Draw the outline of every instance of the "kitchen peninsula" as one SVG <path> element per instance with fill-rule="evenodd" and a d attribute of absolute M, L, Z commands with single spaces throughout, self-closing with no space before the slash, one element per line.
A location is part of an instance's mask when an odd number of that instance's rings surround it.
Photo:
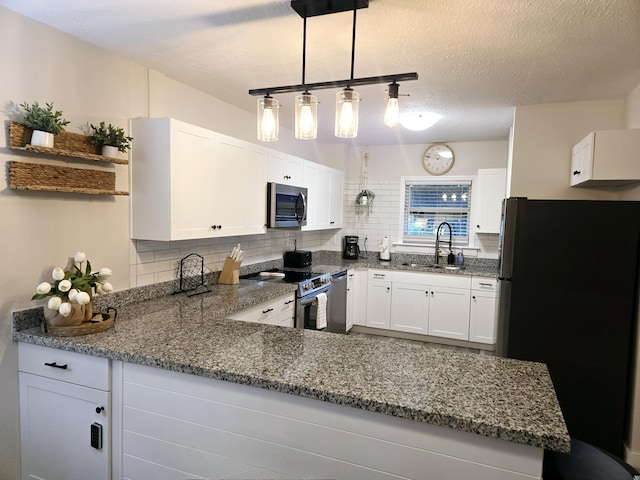
<path fill-rule="evenodd" d="M 183 294 L 144 299 L 133 291 L 119 307 L 115 330 L 80 337 L 54 338 L 39 331 L 40 310 L 32 309 L 14 313 L 13 339 L 24 344 L 35 344 L 50 354 L 76 352 L 109 363 L 112 387 L 111 412 L 105 412 L 112 431 L 112 478 L 147 478 L 160 472 L 181 472 L 191 478 L 369 478 L 423 478 L 526 479 L 541 478 L 542 450 L 568 451 L 569 438 L 546 366 L 541 364 L 321 332 L 226 320 L 230 313 L 294 291 L 291 284 L 243 281 L 238 285 L 211 285 L 212 292 L 190 298 Z"/>

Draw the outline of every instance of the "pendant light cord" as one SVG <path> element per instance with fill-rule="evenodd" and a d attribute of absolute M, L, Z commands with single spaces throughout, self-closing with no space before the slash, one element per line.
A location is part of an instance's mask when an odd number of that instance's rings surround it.
<path fill-rule="evenodd" d="M 353 16 L 352 39 L 352 44 L 351 61 L 351 65 L 350 80 L 354 80 L 354 70 L 355 50 L 356 28 L 356 14 L 357 10 L 355 8 L 353 11 Z"/>
<path fill-rule="evenodd" d="M 306 15 L 303 19 L 303 45 L 302 66 L 302 84 L 304 87 L 305 83 L 305 79 L 306 61 L 306 38 L 307 24 L 307 20 Z"/>

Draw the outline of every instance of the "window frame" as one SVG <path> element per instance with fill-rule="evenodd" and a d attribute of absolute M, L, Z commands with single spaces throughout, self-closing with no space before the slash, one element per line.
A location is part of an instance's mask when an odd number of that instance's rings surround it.
<path fill-rule="evenodd" d="M 445 176 L 441 177 L 421 176 L 408 176 L 400 178 L 400 220 L 398 237 L 400 240 L 400 245 L 409 245 L 419 247 L 435 247 L 435 239 L 431 239 L 423 241 L 413 241 L 410 239 L 405 239 L 404 229 L 405 219 L 405 204 L 407 183 L 420 183 L 432 185 L 443 184 L 470 183 L 470 193 L 471 199 L 469 203 L 469 207 L 467 220 L 468 224 L 468 240 L 466 244 L 453 242 L 454 247 L 459 248 L 474 248 L 475 226 L 474 221 L 477 199 L 475 198 L 474 187 L 476 187 L 477 175 L 462 175 L 458 176 Z"/>

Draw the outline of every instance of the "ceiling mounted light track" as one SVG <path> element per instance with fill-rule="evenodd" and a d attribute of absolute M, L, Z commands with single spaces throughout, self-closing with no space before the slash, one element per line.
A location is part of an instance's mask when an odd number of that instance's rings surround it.
<path fill-rule="evenodd" d="M 335 135 L 341 138 L 353 138 L 357 136 L 358 124 L 358 110 L 359 94 L 352 90 L 354 86 L 389 83 L 389 98 L 384 120 L 387 125 L 392 126 L 396 124 L 399 113 L 397 100 L 399 87 L 398 82 L 418 79 L 418 74 L 414 72 L 370 77 L 354 78 L 356 19 L 356 10 L 363 8 L 368 8 L 369 0 L 291 0 L 291 6 L 303 19 L 302 84 L 263 88 L 249 90 L 249 95 L 265 97 L 258 100 L 258 139 L 265 141 L 277 140 L 278 128 L 277 101 L 270 95 L 279 93 L 304 92 L 296 97 L 295 106 L 296 118 L 295 137 L 302 139 L 317 139 L 317 98 L 308 92 L 314 90 L 334 88 L 343 88 L 336 96 Z M 306 56 L 306 19 L 310 17 L 336 13 L 353 10 L 352 48 L 351 55 L 351 74 L 349 79 L 332 81 L 318 82 L 307 84 L 305 80 Z M 273 127 L 274 118 L 277 124 Z"/>

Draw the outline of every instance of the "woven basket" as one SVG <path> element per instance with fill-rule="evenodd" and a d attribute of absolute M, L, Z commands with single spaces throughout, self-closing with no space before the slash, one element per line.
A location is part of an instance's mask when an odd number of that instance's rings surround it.
<path fill-rule="evenodd" d="M 42 331 L 50 336 L 63 337 L 78 336 L 97 333 L 108 330 L 114 327 L 117 314 L 117 310 L 112 307 L 107 307 L 107 313 L 101 313 L 95 314 L 91 320 L 84 321 L 78 325 L 72 326 L 58 326 L 48 325 L 45 321 L 41 325 Z"/>

